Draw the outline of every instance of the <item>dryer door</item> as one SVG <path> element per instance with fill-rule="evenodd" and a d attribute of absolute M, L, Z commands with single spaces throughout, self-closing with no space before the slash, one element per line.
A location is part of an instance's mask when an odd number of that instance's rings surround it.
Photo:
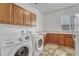
<path fill-rule="evenodd" d="M 18 45 L 11 51 L 10 52 L 8 55 L 11 56 L 32 56 L 32 45 L 31 45 L 28 43 L 25 43 Z"/>
<path fill-rule="evenodd" d="M 35 46 L 36 50 L 40 51 L 41 50 L 43 49 L 43 40 L 39 38 L 36 42 Z"/>

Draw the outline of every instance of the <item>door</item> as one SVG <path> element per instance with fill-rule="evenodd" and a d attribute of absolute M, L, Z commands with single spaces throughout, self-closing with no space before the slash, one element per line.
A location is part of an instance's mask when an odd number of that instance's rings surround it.
<path fill-rule="evenodd" d="M 58 44 L 63 46 L 64 44 L 64 34 L 58 34 Z"/>
<path fill-rule="evenodd" d="M 0 3 L 0 23 L 7 24 L 13 23 L 13 4 L 5 3 Z"/>
<path fill-rule="evenodd" d="M 42 38 L 38 38 L 38 40 L 36 42 L 35 46 L 36 50 L 42 50 L 43 46 L 43 42 Z"/>
<path fill-rule="evenodd" d="M 30 26 L 30 12 L 29 12 L 25 10 L 24 13 L 24 25 L 26 26 Z"/>
<path fill-rule="evenodd" d="M 24 13 L 24 9 L 23 9 L 20 7 L 16 5 L 14 5 L 14 24 L 19 25 L 23 25 L 23 19 Z"/>
<path fill-rule="evenodd" d="M 36 15 L 32 13 L 31 14 L 30 25 L 33 26 L 37 25 L 36 24 Z"/>

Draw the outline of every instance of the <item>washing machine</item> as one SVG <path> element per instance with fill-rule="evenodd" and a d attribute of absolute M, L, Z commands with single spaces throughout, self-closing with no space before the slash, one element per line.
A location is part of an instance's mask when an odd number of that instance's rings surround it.
<path fill-rule="evenodd" d="M 19 34 L 21 33 L 7 33 L 7 35 L 4 34 L 4 38 L 2 34 L 2 36 L 0 36 L 0 55 L 3 56 L 32 56 L 33 50 L 32 45 L 31 36 L 26 34 L 22 35 Z"/>
<path fill-rule="evenodd" d="M 40 54 L 41 54 L 43 50 L 43 46 L 44 42 L 43 41 L 43 37 L 41 33 L 37 32 L 36 33 L 32 33 L 32 40 L 33 44 L 32 42 L 33 48 L 33 55 L 36 56 L 40 56 Z"/>

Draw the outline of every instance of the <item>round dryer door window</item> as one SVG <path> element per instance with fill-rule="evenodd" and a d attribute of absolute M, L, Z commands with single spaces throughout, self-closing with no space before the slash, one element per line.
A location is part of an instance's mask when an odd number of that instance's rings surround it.
<path fill-rule="evenodd" d="M 15 56 L 28 56 L 29 54 L 29 48 L 27 47 L 22 47 L 19 49 L 18 50 L 15 54 Z"/>
<path fill-rule="evenodd" d="M 41 38 L 38 42 L 38 47 L 39 49 L 42 45 L 42 40 Z"/>
<path fill-rule="evenodd" d="M 37 41 L 35 46 L 36 50 L 41 50 L 43 47 L 43 43 L 42 39 L 41 39 L 37 40 Z"/>

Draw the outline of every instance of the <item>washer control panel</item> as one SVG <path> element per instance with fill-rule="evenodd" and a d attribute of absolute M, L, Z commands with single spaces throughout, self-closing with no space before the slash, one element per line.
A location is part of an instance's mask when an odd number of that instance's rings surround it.
<path fill-rule="evenodd" d="M 31 39 L 31 35 L 30 34 L 23 31 L 19 32 L 20 33 L 16 32 L 18 33 L 13 33 L 13 32 L 8 34 L 5 36 L 0 38 L 1 40 L 1 47 L 5 47 L 14 45 L 18 44 L 32 40 Z"/>
<path fill-rule="evenodd" d="M 15 45 L 23 42 L 22 38 L 19 37 L 21 36 L 13 36 L 13 38 L 9 36 L 6 38 L 6 37 L 2 40 L 1 41 L 1 46 L 4 47 Z M 7 40 L 4 40 L 5 39 Z"/>

